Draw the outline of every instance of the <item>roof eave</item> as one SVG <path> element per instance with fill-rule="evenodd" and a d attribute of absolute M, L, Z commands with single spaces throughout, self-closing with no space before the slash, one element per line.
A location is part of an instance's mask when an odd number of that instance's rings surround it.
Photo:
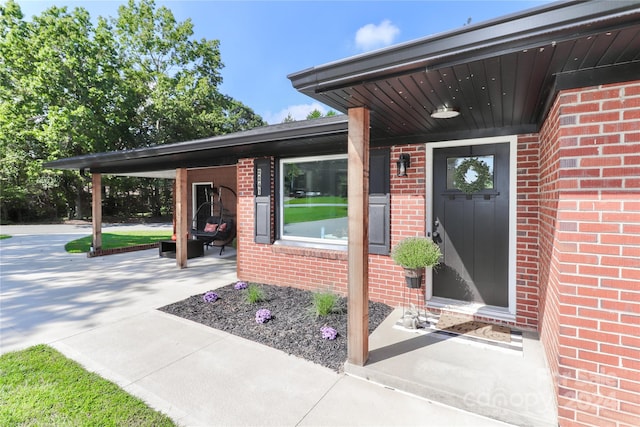
<path fill-rule="evenodd" d="M 285 141 L 290 141 L 321 136 L 327 136 L 347 133 L 347 117 L 339 115 L 332 117 L 261 127 L 246 131 L 184 142 L 121 151 L 90 154 L 51 161 L 44 164 L 45 168 L 70 170 L 88 169 L 96 172 L 107 173 L 111 172 L 121 174 L 132 172 L 158 170 L 157 167 L 164 169 L 169 165 L 175 165 L 179 167 L 181 163 L 178 157 L 202 153 L 212 150 L 216 150 L 222 153 L 225 157 L 220 159 L 221 164 L 232 163 L 243 153 L 253 152 L 258 153 L 264 151 L 266 145 L 276 145 Z M 149 162 L 155 160 L 156 167 L 149 164 L 146 168 L 140 166 L 140 162 Z M 133 165 L 128 168 L 127 164 Z"/>
<path fill-rule="evenodd" d="M 530 47 L 552 40 L 557 42 L 574 37 L 578 34 L 586 35 L 600 31 L 603 27 L 610 28 L 617 20 L 621 23 L 640 18 L 640 7 L 637 2 L 598 0 L 586 2 L 559 2 L 439 34 L 299 71 L 288 76 L 294 88 L 310 96 L 321 92 L 389 77 L 389 75 L 410 73 L 416 70 L 449 66 L 458 61 L 475 60 L 487 55 L 495 56 Z"/>

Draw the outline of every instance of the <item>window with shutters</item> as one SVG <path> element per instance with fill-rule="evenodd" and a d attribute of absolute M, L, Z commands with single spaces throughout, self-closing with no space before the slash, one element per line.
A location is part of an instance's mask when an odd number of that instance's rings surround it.
<path fill-rule="evenodd" d="M 347 213 L 347 155 L 342 155 L 321 156 L 284 159 L 280 160 L 279 222 L 280 236 L 282 240 L 329 243 L 347 245 L 348 224 Z"/>
<path fill-rule="evenodd" d="M 348 238 L 348 215 L 347 158 L 346 154 L 282 159 L 278 161 L 276 208 L 276 239 L 281 243 L 290 242 L 294 245 L 339 248 L 346 250 Z M 369 254 L 389 255 L 390 249 L 390 149 L 373 149 L 370 154 L 369 195 Z M 254 175 L 256 184 L 254 189 L 255 211 L 255 243 L 272 244 L 271 209 L 269 190 L 270 163 L 267 159 L 256 159 Z"/>

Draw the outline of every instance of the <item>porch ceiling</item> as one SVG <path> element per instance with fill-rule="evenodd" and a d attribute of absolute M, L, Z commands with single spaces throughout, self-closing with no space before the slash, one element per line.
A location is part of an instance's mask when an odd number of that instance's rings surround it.
<path fill-rule="evenodd" d="M 558 90 L 624 81 L 640 78 L 640 3 L 636 1 L 594 1 L 582 3 L 557 3 L 446 33 L 301 71 L 288 76 L 296 89 L 343 113 L 350 108 L 365 106 L 371 110 L 372 141 L 377 145 L 388 145 L 400 140 L 404 142 L 445 140 L 533 132 L 538 131 Z M 450 119 L 432 119 L 431 112 L 442 107 L 452 107 L 461 112 L 460 116 Z"/>

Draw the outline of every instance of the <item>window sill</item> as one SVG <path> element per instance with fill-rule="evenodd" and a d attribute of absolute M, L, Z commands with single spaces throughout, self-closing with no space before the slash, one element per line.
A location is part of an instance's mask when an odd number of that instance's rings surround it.
<path fill-rule="evenodd" d="M 275 242 L 272 246 L 272 250 L 274 254 L 282 254 L 306 257 L 346 261 L 348 259 L 347 246 L 343 245 L 315 244 L 300 242 L 280 241 Z"/>

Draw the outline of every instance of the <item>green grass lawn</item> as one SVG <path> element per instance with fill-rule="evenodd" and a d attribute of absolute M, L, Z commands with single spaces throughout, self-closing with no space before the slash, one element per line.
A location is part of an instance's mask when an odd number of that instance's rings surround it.
<path fill-rule="evenodd" d="M 171 232 L 163 231 L 132 231 L 128 232 L 102 233 L 102 249 L 108 249 L 126 247 L 137 245 L 157 242 L 163 240 L 167 240 L 171 238 Z M 65 245 L 65 251 L 72 253 L 85 253 L 89 251 L 92 241 L 92 236 L 87 236 L 70 242 Z"/>
<path fill-rule="evenodd" d="M 0 235 L 0 240 L 7 239 L 12 237 L 11 235 L 1 234 Z"/>
<path fill-rule="evenodd" d="M 289 224 L 310 221 L 347 217 L 348 211 L 347 199 L 339 197 L 312 197 L 310 198 L 298 198 L 290 200 L 284 203 L 284 223 Z"/>
<path fill-rule="evenodd" d="M 150 408 L 141 400 L 127 393 L 116 385 L 93 373 L 88 372 L 77 363 L 68 359 L 52 348 L 44 345 L 39 345 L 22 351 L 9 353 L 0 356 L 0 426 L 175 426 L 169 417 Z"/>

